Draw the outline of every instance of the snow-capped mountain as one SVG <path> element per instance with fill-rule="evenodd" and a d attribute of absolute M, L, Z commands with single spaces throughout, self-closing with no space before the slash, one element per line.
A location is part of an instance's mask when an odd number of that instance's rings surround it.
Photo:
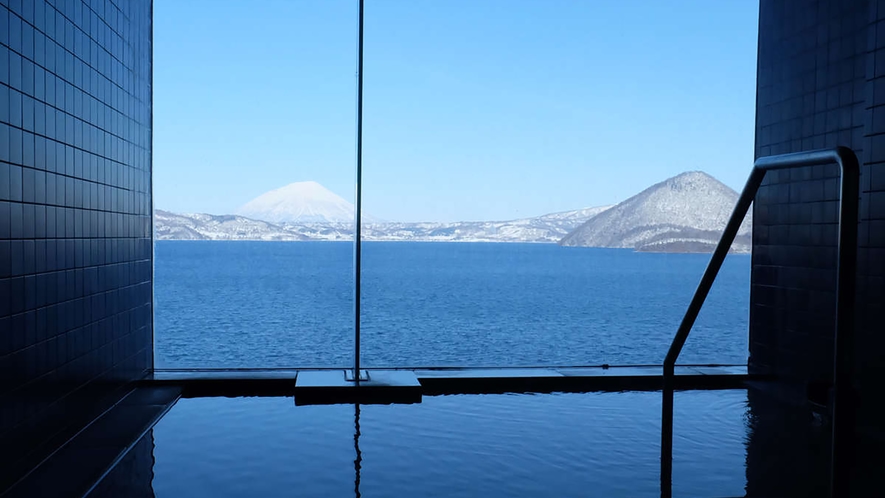
<path fill-rule="evenodd" d="M 709 252 L 715 247 L 738 199 L 738 193 L 706 173 L 695 171 L 680 174 L 655 185 L 590 219 L 561 240 L 561 245 L 621 248 L 632 248 L 639 251 L 685 252 Z M 751 218 L 748 214 L 732 247 L 732 251 L 749 252 L 751 244 Z"/>
<path fill-rule="evenodd" d="M 236 214 L 245 217 L 275 223 L 341 223 L 354 222 L 354 209 L 353 204 L 314 181 L 292 183 L 283 187 L 267 192 L 251 200 L 237 210 Z"/>
<path fill-rule="evenodd" d="M 361 232 L 364 241 L 429 241 L 452 242 L 538 242 L 555 243 L 569 232 L 591 217 L 608 208 L 603 206 L 515 220 L 494 222 L 460 222 L 444 223 L 436 222 L 416 223 L 370 222 L 364 223 Z M 238 216 L 220 216 L 204 214 L 178 214 L 157 210 L 155 214 L 155 238 L 159 240 L 183 239 L 190 240 L 353 240 L 353 221 L 333 223 L 311 222 L 298 222 L 270 223 Z"/>

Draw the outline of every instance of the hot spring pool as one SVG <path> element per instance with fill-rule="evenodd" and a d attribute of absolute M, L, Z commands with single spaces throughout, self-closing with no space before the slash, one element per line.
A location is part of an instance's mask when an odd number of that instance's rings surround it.
<path fill-rule="evenodd" d="M 360 496 L 376 497 L 452 496 L 469 497 L 566 496 L 654 496 L 660 494 L 660 392 L 621 392 L 613 393 L 515 395 L 462 395 L 427 397 L 418 405 L 365 405 L 295 406 L 292 398 L 205 398 L 181 400 L 129 453 L 102 486 L 113 494 L 166 497 L 287 496 Z M 675 403 L 673 496 L 741 496 L 745 494 L 749 416 L 746 390 L 677 392 Z"/>

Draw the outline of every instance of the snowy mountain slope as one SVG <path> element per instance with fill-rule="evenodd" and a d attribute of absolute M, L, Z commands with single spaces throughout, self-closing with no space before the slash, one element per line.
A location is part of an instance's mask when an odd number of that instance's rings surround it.
<path fill-rule="evenodd" d="M 561 240 L 561 245 L 574 246 L 629 248 L 644 251 L 709 251 L 715 246 L 738 198 L 738 193 L 706 173 L 695 171 L 683 173 L 655 185 L 590 219 Z M 749 215 L 745 220 L 732 249 L 741 252 L 749 251 L 752 222 Z"/>
<path fill-rule="evenodd" d="M 307 240 L 308 237 L 267 222 L 231 215 L 187 214 L 178 214 L 160 210 L 155 210 L 154 217 L 154 237 L 159 240 L 279 240 L 284 241 Z"/>
<path fill-rule="evenodd" d="M 536 217 L 505 221 L 433 223 L 397 223 L 365 224 L 363 228 L 363 237 L 367 240 L 412 240 L 445 241 L 502 242 L 556 242 L 569 232 L 585 221 L 611 206 L 601 206 L 572 211 L 553 213 Z"/>

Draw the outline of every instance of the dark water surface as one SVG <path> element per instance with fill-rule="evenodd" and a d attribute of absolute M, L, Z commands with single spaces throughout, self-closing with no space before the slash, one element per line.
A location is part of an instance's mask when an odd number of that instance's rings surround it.
<path fill-rule="evenodd" d="M 420 405 L 360 405 L 357 419 L 355 405 L 297 406 L 288 398 L 222 398 L 182 399 L 156 426 L 145 448 L 135 450 L 136 465 L 141 487 L 150 486 L 157 497 L 310 496 L 355 496 L 356 491 L 367 497 L 451 496 L 455 497 L 584 496 L 654 496 L 659 494 L 660 393 L 615 393 L 451 396 L 425 397 Z M 747 392 L 741 390 L 677 392 L 674 456 L 674 496 L 743 496 L 746 484 Z"/>
<path fill-rule="evenodd" d="M 423 365 L 523 365 L 660 364 L 710 256 L 705 254 L 653 254 L 611 249 L 567 248 L 544 244 L 370 242 L 363 245 L 362 356 L 364 366 Z M 255 367 L 344 366 L 353 361 L 352 244 L 344 242 L 272 242 L 162 241 L 155 243 L 156 359 L 158 368 L 195 367 Z M 750 257 L 734 254 L 728 258 L 681 357 L 681 363 L 746 363 Z"/>

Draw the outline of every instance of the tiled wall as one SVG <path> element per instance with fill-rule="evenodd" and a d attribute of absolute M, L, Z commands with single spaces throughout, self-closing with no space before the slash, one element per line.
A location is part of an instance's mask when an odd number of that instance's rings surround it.
<path fill-rule="evenodd" d="M 868 49 L 864 107 L 865 126 L 862 158 L 866 182 L 862 182 L 861 207 L 861 232 L 859 254 L 859 289 L 857 363 L 857 385 L 860 395 L 859 425 L 864 436 L 876 438 L 878 455 L 885 444 L 885 426 L 881 415 L 885 409 L 885 400 L 882 396 L 882 381 L 885 377 L 885 1 L 872 1 L 868 7 L 867 44 Z"/>
<path fill-rule="evenodd" d="M 885 435 L 879 421 L 882 405 L 880 381 L 885 373 L 885 287 L 882 282 L 885 275 L 885 22 L 885 3 L 877 1 L 811 0 L 762 0 L 760 8 L 756 145 L 756 156 L 760 156 L 842 145 L 852 148 L 862 162 L 860 204 L 856 371 L 862 433 L 878 437 Z M 826 389 L 832 380 L 835 272 L 839 182 L 836 165 L 770 173 L 758 196 L 754 210 L 754 243 L 750 340 L 750 365 L 754 371 L 775 373 L 801 391 L 810 385 L 811 397 L 826 402 Z"/>
<path fill-rule="evenodd" d="M 152 367 L 151 254 L 151 0 L 0 0 L 0 468 L 8 469 L 11 462 L 76 418 L 78 413 L 119 385 L 140 377 Z"/>

